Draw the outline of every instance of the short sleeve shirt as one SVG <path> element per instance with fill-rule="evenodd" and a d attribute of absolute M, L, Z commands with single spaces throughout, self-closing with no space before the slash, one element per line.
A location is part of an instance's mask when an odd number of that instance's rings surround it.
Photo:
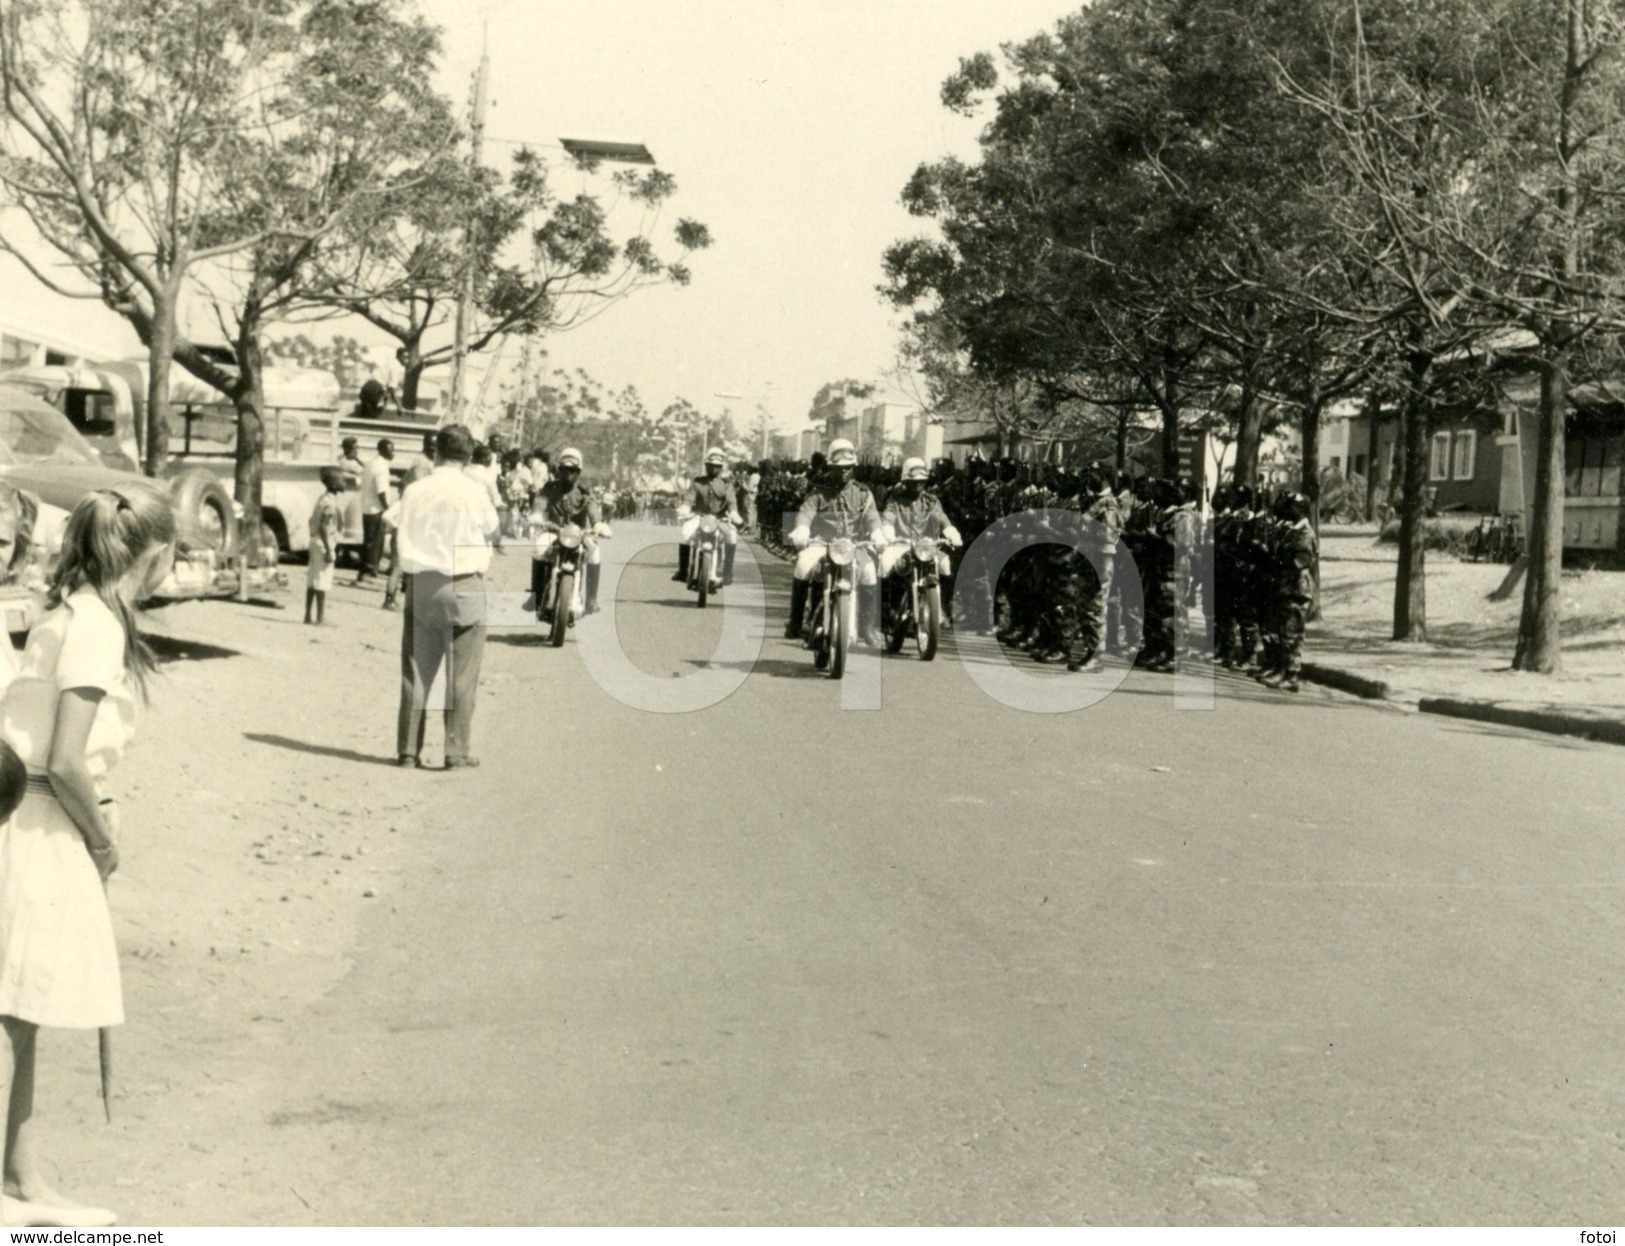
<path fill-rule="evenodd" d="M 133 732 L 138 710 L 125 670 L 126 637 L 119 619 L 92 588 L 83 587 L 70 594 L 59 608 L 48 613 L 32 630 L 17 674 L 0 701 L 0 735 L 15 749 L 29 770 L 42 771 L 47 767 L 60 693 L 70 689 L 96 689 L 103 693 L 86 746 L 86 763 L 92 775 L 99 778 L 114 766 Z"/>
<path fill-rule="evenodd" d="M 389 461 L 379 454 L 367 465 L 362 484 L 362 514 L 373 515 L 380 514 L 388 507 L 388 499 L 392 498 L 392 486 Z M 380 493 L 386 500 L 380 503 Z"/>

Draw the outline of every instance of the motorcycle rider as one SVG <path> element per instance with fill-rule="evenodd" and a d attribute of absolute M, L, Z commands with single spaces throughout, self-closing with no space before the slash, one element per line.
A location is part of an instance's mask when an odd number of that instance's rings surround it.
<path fill-rule="evenodd" d="M 800 639 L 809 583 L 822 564 L 829 542 L 838 537 L 875 541 L 883 535 L 883 523 L 871 491 L 853 479 L 858 457 L 851 441 L 837 438 L 830 446 L 827 469 L 807 493 L 799 509 L 788 541 L 800 551 L 796 558 L 789 619 L 784 632 L 786 639 Z M 864 550 L 858 550 L 856 563 L 861 644 L 872 646 L 880 645 L 875 560 Z"/>
<path fill-rule="evenodd" d="M 591 491 L 581 480 L 582 458 L 580 450 L 567 448 L 559 454 L 552 477 L 536 494 L 536 508 L 547 523 L 560 527 L 573 523 L 583 530 L 583 551 L 585 555 L 585 596 L 584 615 L 598 613 L 598 591 L 601 572 L 601 553 L 597 541 L 596 526 L 602 522 L 601 507 Z M 546 590 L 541 563 L 533 559 L 531 590 L 535 601 L 540 602 Z"/>
<path fill-rule="evenodd" d="M 726 457 L 720 449 L 712 449 L 705 455 L 705 474 L 692 479 L 677 513 L 681 522 L 678 571 L 671 577 L 674 581 L 687 583 L 689 575 L 693 538 L 703 515 L 715 516 L 720 522 L 724 544 L 719 584 L 725 586 L 731 583 L 741 517 L 736 506 L 734 485 L 725 475 Z M 710 587 L 718 587 L 715 579 Z"/>
<path fill-rule="evenodd" d="M 900 481 L 889 494 L 882 516 L 887 544 L 879 556 L 879 574 L 884 594 L 890 594 L 901 581 L 893 581 L 891 577 L 908 567 L 906 558 L 916 540 L 940 540 L 956 550 L 963 545 L 963 538 L 945 512 L 936 494 L 927 489 L 928 471 L 923 458 L 911 457 L 902 462 Z M 939 579 L 946 579 L 950 571 L 950 559 L 946 550 L 938 550 L 936 562 Z"/>

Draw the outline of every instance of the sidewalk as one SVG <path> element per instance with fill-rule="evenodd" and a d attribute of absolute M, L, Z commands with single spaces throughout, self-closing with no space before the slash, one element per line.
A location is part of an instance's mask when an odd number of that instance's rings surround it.
<path fill-rule="evenodd" d="M 1428 644 L 1391 642 L 1396 547 L 1377 545 L 1371 527 L 1327 527 L 1322 534 L 1322 621 L 1311 625 L 1304 649 L 1307 679 L 1431 712 L 1625 743 L 1625 573 L 1593 571 L 1564 574 L 1563 670 L 1549 677 L 1510 670 L 1522 601 L 1522 582 L 1506 602 L 1488 600 L 1510 569 L 1501 565 L 1464 563 L 1431 551 L 1426 563 Z"/>

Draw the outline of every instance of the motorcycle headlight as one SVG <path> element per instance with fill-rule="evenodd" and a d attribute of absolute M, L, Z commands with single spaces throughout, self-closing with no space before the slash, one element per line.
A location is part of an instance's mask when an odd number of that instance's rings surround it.
<path fill-rule="evenodd" d="M 851 564 L 855 556 L 855 547 L 852 541 L 842 537 L 831 543 L 829 547 L 829 559 L 838 566 L 845 566 Z"/>
<path fill-rule="evenodd" d="M 715 534 L 718 529 L 718 520 L 713 516 L 708 515 L 701 518 L 699 524 L 699 530 L 708 535 Z"/>
<path fill-rule="evenodd" d="M 923 562 L 934 562 L 937 554 L 937 545 L 935 541 L 922 539 L 915 542 L 913 549 L 916 558 Z"/>
<path fill-rule="evenodd" d="M 563 527 L 559 534 L 560 544 L 565 548 L 573 549 L 578 547 L 582 544 L 583 536 L 583 531 L 578 525 L 568 524 Z"/>

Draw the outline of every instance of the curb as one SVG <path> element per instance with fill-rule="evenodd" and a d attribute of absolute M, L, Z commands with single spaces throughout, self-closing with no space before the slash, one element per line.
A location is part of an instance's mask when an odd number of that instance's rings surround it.
<path fill-rule="evenodd" d="M 1391 693 L 1390 687 L 1386 682 L 1369 678 L 1334 668 L 1306 662 L 1300 669 L 1300 678 L 1312 682 L 1353 694 L 1366 699 L 1389 700 Z"/>
<path fill-rule="evenodd" d="M 1547 710 L 1521 709 L 1490 701 L 1443 698 L 1421 698 L 1418 708 L 1421 712 L 1575 737 L 1596 742 L 1625 746 L 1625 721 Z"/>

